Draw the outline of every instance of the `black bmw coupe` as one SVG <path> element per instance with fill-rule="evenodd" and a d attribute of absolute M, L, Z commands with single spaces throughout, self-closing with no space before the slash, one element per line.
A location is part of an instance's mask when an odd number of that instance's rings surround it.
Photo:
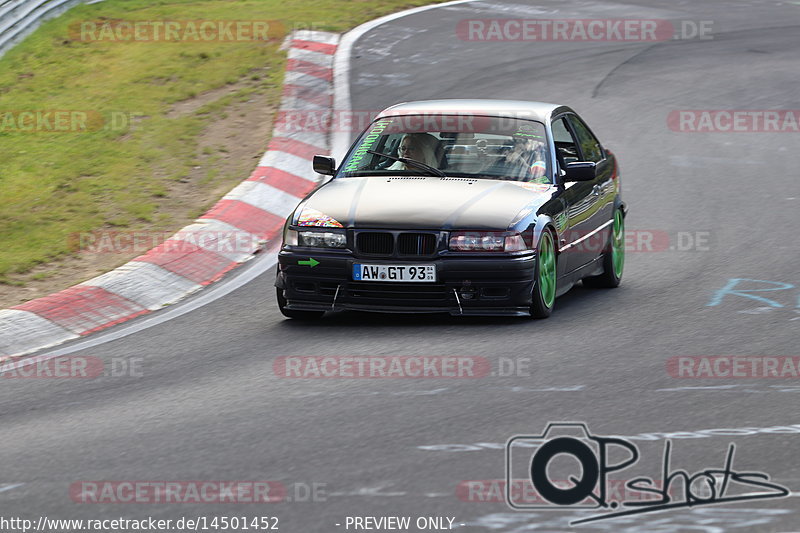
<path fill-rule="evenodd" d="M 583 120 L 567 106 L 536 102 L 489 100 L 440 100 L 403 103 L 383 110 L 352 146 L 341 165 L 325 156 L 314 157 L 314 171 L 333 177 L 303 199 L 286 223 L 275 285 L 281 312 L 287 317 L 303 319 L 319 318 L 327 311 L 353 310 L 387 312 L 548 317 L 557 298 L 579 281 L 589 287 L 617 287 L 623 274 L 625 205 L 622 200 L 616 157 L 600 143 Z"/>

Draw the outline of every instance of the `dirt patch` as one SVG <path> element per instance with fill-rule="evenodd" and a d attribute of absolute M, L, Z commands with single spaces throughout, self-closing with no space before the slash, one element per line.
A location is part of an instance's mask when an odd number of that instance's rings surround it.
<path fill-rule="evenodd" d="M 251 73 L 241 81 L 175 104 L 166 116 L 173 118 L 199 113 L 205 106 L 233 97 L 233 101 L 208 112 L 209 122 L 198 138 L 198 164 L 182 179 L 165 181 L 163 199 L 159 203 L 155 219 L 163 222 L 144 227 L 137 227 L 136 232 L 172 233 L 187 225 L 211 207 L 217 200 L 249 175 L 256 166 L 270 139 L 274 115 L 279 105 L 280 89 L 267 84 L 262 77 Z M 118 267 L 141 254 L 141 249 L 128 253 L 92 253 L 81 251 L 53 262 L 38 265 L 25 274 L 9 274 L 6 278 L 10 283 L 0 284 L 0 310 L 59 291 Z M 113 231 L 120 228 L 106 228 Z"/>
<path fill-rule="evenodd" d="M 196 113 L 204 106 L 214 103 L 221 99 L 248 87 L 259 87 L 260 76 L 258 71 L 254 71 L 246 77 L 236 83 L 227 85 L 214 90 L 208 91 L 190 99 L 175 103 L 172 107 L 166 114 L 167 117 L 172 119 Z"/>

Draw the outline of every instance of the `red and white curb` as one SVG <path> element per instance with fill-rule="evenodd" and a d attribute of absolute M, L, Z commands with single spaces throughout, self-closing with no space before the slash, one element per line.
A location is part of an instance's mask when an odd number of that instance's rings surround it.
<path fill-rule="evenodd" d="M 312 171 L 311 161 L 314 154 L 327 154 L 330 150 L 329 131 L 281 131 L 278 124 L 266 152 L 250 177 L 227 194 L 204 215 L 160 245 L 117 269 L 62 291 L 0 311 L 0 361 L 61 343 L 120 323 L 167 306 L 221 278 L 228 272 L 249 259 L 260 249 L 277 243 L 285 220 L 304 195 L 316 186 L 320 177 Z M 333 100 L 333 61 L 339 40 L 339 34 L 311 31 L 297 31 L 290 36 L 280 115 L 290 112 L 331 109 Z M 234 235 L 237 246 L 231 247 L 218 242 L 227 235 Z"/>

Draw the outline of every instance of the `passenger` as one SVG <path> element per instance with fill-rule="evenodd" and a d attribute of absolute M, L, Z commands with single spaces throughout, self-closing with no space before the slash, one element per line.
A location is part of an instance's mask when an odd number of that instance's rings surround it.
<path fill-rule="evenodd" d="M 512 139 L 513 147 L 507 151 L 503 158 L 492 167 L 491 172 L 498 175 L 504 175 L 515 180 L 542 183 L 547 183 L 545 156 L 545 143 L 527 135 L 514 135 Z"/>
<path fill-rule="evenodd" d="M 403 136 L 398 151 L 398 156 L 401 157 L 415 160 L 435 168 L 439 167 L 437 154 L 440 148 L 438 139 L 434 136 L 428 133 L 408 133 Z M 418 168 L 398 161 L 386 168 L 388 170 L 421 170 Z"/>

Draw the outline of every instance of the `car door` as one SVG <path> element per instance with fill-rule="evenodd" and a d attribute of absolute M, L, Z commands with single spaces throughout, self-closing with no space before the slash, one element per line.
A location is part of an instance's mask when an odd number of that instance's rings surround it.
<path fill-rule="evenodd" d="M 610 235 L 613 216 L 614 197 L 616 189 L 613 180 L 613 168 L 602 146 L 583 120 L 574 113 L 567 116 L 577 141 L 579 150 L 583 161 L 591 161 L 596 163 L 597 176 L 592 183 L 592 190 L 593 204 L 591 216 L 591 225 L 595 233 L 582 243 L 587 253 L 586 259 L 590 261 L 602 253 Z"/>
<path fill-rule="evenodd" d="M 567 228 L 560 238 L 559 247 L 562 253 L 561 261 L 566 263 L 566 271 L 570 272 L 593 260 L 597 255 L 596 251 L 591 250 L 586 241 L 590 241 L 593 233 L 599 225 L 599 218 L 595 216 L 598 208 L 598 196 L 595 189 L 596 181 L 566 183 L 563 198 L 566 204 Z M 566 114 L 554 119 L 551 124 L 552 132 L 556 150 L 559 167 L 563 169 L 569 162 L 582 161 L 583 156 L 579 143 Z"/>

